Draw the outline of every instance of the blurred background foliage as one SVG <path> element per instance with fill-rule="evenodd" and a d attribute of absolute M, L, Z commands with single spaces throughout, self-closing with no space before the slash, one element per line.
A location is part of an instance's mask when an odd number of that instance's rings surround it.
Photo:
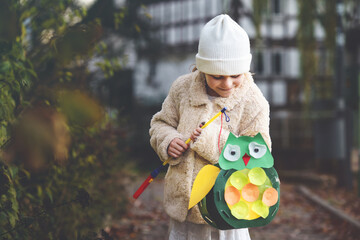
<path fill-rule="evenodd" d="M 236 20 L 246 15 L 252 19 L 254 30 L 253 46 L 261 67 L 255 69 L 257 76 L 264 83 L 268 81 L 273 92 L 268 91 L 270 100 L 279 94 L 273 90 L 277 79 L 288 78 L 286 105 L 272 105 L 271 128 L 275 155 L 278 154 L 277 168 L 294 169 L 306 168 L 315 162 L 321 172 L 327 169 L 345 169 L 337 175 L 338 182 L 351 188 L 350 149 L 358 149 L 360 132 L 358 125 L 359 111 L 358 56 L 359 30 L 358 25 L 348 29 L 344 27 L 346 38 L 345 46 L 336 46 L 340 23 L 359 19 L 346 12 L 343 17 L 337 11 L 336 0 L 297 0 L 293 6 L 297 9 L 291 19 L 296 18 L 298 28 L 294 36 L 287 36 L 283 42 L 271 42 L 271 35 L 263 35 L 262 26 L 271 26 L 272 17 L 275 23 L 283 22 L 284 30 L 287 13 L 282 18 L 275 10 L 275 3 L 290 1 L 253 0 L 248 13 L 245 7 L 246 0 L 202 1 L 118 0 L 0 0 L 0 229 L 0 239 L 107 239 L 107 234 L 103 229 L 109 215 L 120 216 L 126 207 L 126 195 L 119 182 L 129 182 L 129 168 L 148 171 L 159 164 L 158 158 L 150 146 L 148 133 L 150 119 L 161 107 L 162 98 L 167 94 L 166 86 L 186 64 L 186 70 L 192 62 L 197 48 L 196 34 L 201 26 L 213 17 L 210 11 L 208 15 L 198 16 L 197 7 L 204 6 L 226 12 Z M 280 63 L 288 49 L 296 49 L 299 53 L 299 76 L 287 75 L 265 59 L 265 55 L 271 57 L 271 62 Z M 319 42 L 314 33 L 317 23 L 324 29 L 324 43 Z M 179 17 L 180 5 L 192 6 L 191 14 L 184 10 L 186 18 Z M 350 65 L 346 66 L 338 55 L 346 50 Z M 348 76 L 337 77 L 344 67 L 350 72 Z M 137 58 L 133 62 L 137 67 L 127 65 L 134 52 Z M 355 9 L 356 1 L 346 0 L 347 4 Z M 337 105 L 346 99 L 346 111 Z M 356 123 L 354 127 L 346 122 L 353 118 Z M 166 7 L 169 11 L 156 11 Z M 265 64 L 271 71 L 266 73 Z M 191 62 L 187 57 L 191 52 Z M 92 2 L 85 6 L 83 2 Z M 133 167 L 128 164 L 138 164 Z"/>
<path fill-rule="evenodd" d="M 113 183 L 116 178 L 125 174 L 124 164 L 128 157 L 128 136 L 130 132 L 125 109 L 130 99 L 124 98 L 114 107 L 102 98 L 94 97 L 94 75 L 88 68 L 90 60 L 97 59 L 95 65 L 101 69 L 101 77 L 109 82 L 105 87 L 111 87 L 114 75 L 122 76 L 122 68 L 126 60 L 125 53 L 112 51 L 104 41 L 111 33 L 115 33 L 125 39 L 139 39 L 146 38 L 146 27 L 132 13 L 139 5 L 138 1 L 130 1 L 121 8 L 114 8 L 113 1 L 108 0 L 96 1 L 88 10 L 73 0 L 0 0 L 0 147 L 0 239 L 95 239 L 100 237 L 105 217 L 110 213 L 120 214 L 126 205 L 124 190 Z"/>

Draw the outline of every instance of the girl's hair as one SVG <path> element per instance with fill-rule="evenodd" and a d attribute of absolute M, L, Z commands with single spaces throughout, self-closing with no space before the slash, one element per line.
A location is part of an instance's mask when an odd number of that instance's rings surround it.
<path fill-rule="evenodd" d="M 195 64 L 191 64 L 190 66 L 190 70 L 192 68 L 191 72 L 195 72 L 197 69 L 196 65 Z"/>

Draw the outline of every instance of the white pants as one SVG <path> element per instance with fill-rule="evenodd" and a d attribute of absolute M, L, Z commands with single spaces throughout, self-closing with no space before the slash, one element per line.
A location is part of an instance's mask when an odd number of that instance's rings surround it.
<path fill-rule="evenodd" d="M 195 224 L 190 222 L 186 222 L 186 221 L 182 223 L 175 220 L 171 219 L 169 229 L 169 240 L 251 240 L 249 233 L 247 228 L 243 229 L 223 230 L 219 230 L 214 228 L 209 225 L 205 224 Z"/>

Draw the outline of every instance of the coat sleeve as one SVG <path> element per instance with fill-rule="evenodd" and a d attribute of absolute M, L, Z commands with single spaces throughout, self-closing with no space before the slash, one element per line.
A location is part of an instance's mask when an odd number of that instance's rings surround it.
<path fill-rule="evenodd" d="M 168 160 L 169 156 L 167 150 L 170 143 L 174 138 L 178 138 L 183 139 L 183 136 L 177 130 L 179 120 L 179 116 L 178 105 L 175 98 L 175 91 L 173 86 L 170 90 L 169 94 L 163 102 L 161 111 L 155 114 L 151 120 L 149 133 L 150 135 L 150 143 L 152 147 L 158 155 L 162 161 Z M 168 163 L 172 165 L 179 163 L 180 159 L 173 159 Z"/>
<path fill-rule="evenodd" d="M 242 128 L 239 134 L 241 136 L 254 136 L 259 133 L 260 133 L 271 151 L 271 140 L 269 132 L 270 117 L 269 116 L 269 106 L 267 105 L 268 106 L 264 108 L 255 115 L 255 116 L 243 130 Z"/>
<path fill-rule="evenodd" d="M 202 157 L 207 160 L 212 164 L 217 164 L 220 155 L 219 146 L 221 151 L 225 145 L 227 139 L 229 134 L 229 132 L 226 128 L 222 128 L 219 142 L 220 127 L 221 125 L 216 123 L 212 123 L 205 128 L 195 142 L 191 143 L 190 148 Z"/>

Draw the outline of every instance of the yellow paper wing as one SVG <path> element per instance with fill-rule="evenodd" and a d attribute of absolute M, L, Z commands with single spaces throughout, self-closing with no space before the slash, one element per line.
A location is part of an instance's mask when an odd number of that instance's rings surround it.
<path fill-rule="evenodd" d="M 204 198 L 210 191 L 214 185 L 217 177 L 221 169 L 213 165 L 205 165 L 199 172 L 194 182 L 191 193 L 190 198 L 188 210 L 194 206 Z"/>

